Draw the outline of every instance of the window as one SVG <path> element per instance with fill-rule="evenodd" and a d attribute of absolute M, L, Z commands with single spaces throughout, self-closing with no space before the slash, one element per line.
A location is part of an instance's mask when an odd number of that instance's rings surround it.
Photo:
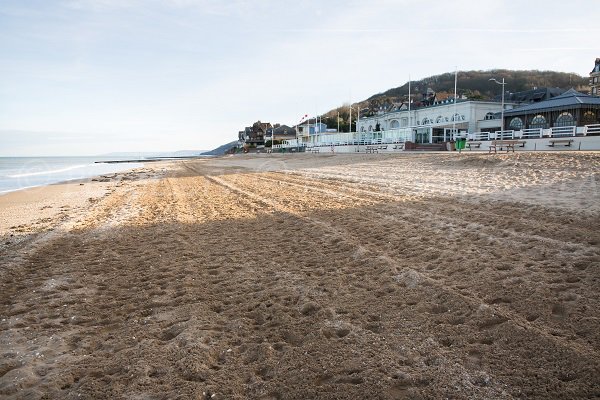
<path fill-rule="evenodd" d="M 585 125 L 595 124 L 599 122 L 598 121 L 594 112 L 592 111 L 587 111 L 583 114 L 582 119 L 582 124 Z"/>
<path fill-rule="evenodd" d="M 546 118 L 543 116 L 538 114 L 532 119 L 530 124 L 530 128 L 546 128 Z"/>
<path fill-rule="evenodd" d="M 373 129 L 373 128 L 371 124 L 368 128 L 368 130 L 370 133 Z"/>
<path fill-rule="evenodd" d="M 557 118 L 555 124 L 555 126 L 559 127 L 562 126 L 573 126 L 574 124 L 574 119 L 571 113 L 567 112 L 562 112 Z"/>
<path fill-rule="evenodd" d="M 397 120 L 392 120 L 390 123 L 390 129 L 398 129 L 400 126 L 399 121 Z"/>
<path fill-rule="evenodd" d="M 484 120 L 491 120 L 495 119 L 494 117 L 494 113 L 490 112 L 488 112 L 485 116 Z"/>
<path fill-rule="evenodd" d="M 510 122 L 509 124 L 509 128 L 513 130 L 521 130 L 523 127 L 523 121 L 522 119 L 518 117 L 514 117 Z"/>
<path fill-rule="evenodd" d="M 401 126 L 403 127 L 407 127 L 408 125 L 408 118 L 402 118 L 401 121 Z"/>

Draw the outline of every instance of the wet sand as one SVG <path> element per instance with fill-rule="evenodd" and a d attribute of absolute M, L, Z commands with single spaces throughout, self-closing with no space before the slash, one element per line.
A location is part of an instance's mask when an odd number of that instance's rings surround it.
<path fill-rule="evenodd" d="M 385 399 L 454 398 L 458 399 L 571 398 L 600 398 L 600 153 L 565 153 L 348 155 L 261 155 L 166 163 L 112 175 L 107 179 L 37 189 L 0 196 L 0 397 L 12 399 L 64 398 L 193 399 Z"/>

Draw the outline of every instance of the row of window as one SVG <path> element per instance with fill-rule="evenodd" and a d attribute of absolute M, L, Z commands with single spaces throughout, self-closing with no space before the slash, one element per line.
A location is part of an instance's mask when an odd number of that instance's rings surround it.
<path fill-rule="evenodd" d="M 573 115 L 568 112 L 562 112 L 556 119 L 554 123 L 554 127 L 569 126 L 575 126 L 575 121 Z M 543 115 L 539 114 L 532 118 L 529 124 L 529 128 L 548 128 L 548 121 Z M 592 111 L 587 111 L 583 114 L 582 121 L 582 125 L 592 124 L 597 122 L 595 113 Z M 509 124 L 509 128 L 513 130 L 521 130 L 524 126 L 524 122 L 522 118 L 518 117 L 514 117 Z"/>
<path fill-rule="evenodd" d="M 456 113 L 454 116 L 448 117 L 439 116 L 434 120 L 428 117 L 423 118 L 421 121 L 416 121 L 416 125 L 427 125 L 444 123 L 451 122 L 456 122 L 465 121 L 466 119 L 465 115 L 463 115 Z M 400 122 L 397 120 L 390 120 L 390 129 L 400 129 Z M 406 126 L 408 125 L 408 119 L 403 117 L 403 125 Z M 368 128 L 369 133 L 375 129 L 374 128 L 371 124 Z M 364 125 L 361 129 L 362 132 L 366 131 Z"/>

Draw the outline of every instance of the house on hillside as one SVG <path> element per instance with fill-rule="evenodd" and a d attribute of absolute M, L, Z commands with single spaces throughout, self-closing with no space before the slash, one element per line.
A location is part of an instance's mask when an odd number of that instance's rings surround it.
<path fill-rule="evenodd" d="M 591 90 L 591 95 L 595 96 L 599 96 L 600 94 L 600 58 L 596 58 L 595 63 L 595 65 L 593 69 L 590 73 L 590 79 L 589 83 Z"/>

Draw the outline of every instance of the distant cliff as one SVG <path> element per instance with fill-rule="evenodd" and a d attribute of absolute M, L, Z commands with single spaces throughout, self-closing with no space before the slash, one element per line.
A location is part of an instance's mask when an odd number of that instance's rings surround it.
<path fill-rule="evenodd" d="M 238 141 L 233 141 L 228 143 L 209 151 L 203 152 L 202 155 L 222 155 L 238 144 Z"/>

